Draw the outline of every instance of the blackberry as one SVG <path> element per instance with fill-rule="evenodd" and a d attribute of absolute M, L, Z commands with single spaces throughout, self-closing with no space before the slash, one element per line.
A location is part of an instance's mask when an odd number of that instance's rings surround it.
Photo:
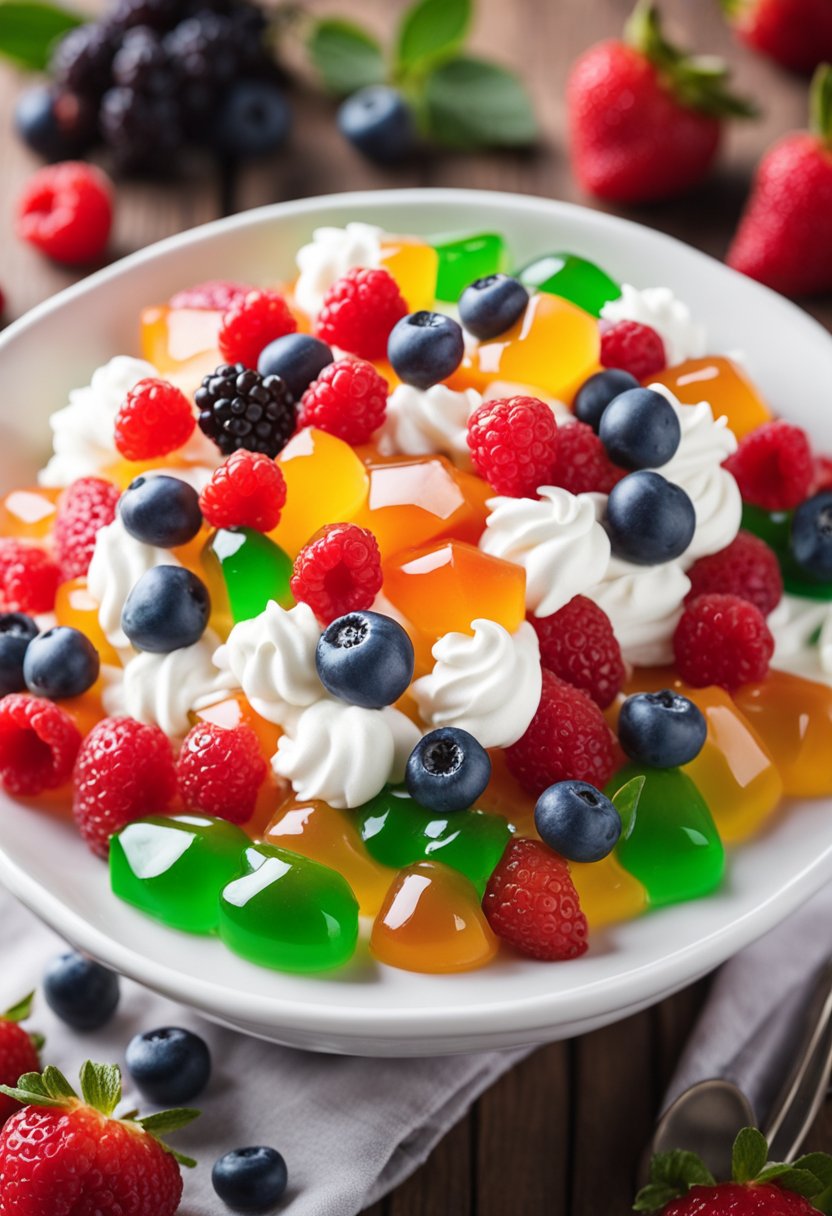
<path fill-rule="evenodd" d="M 239 57 L 233 22 L 229 17 L 209 12 L 205 12 L 181 22 L 165 39 L 166 49 L 179 68 L 185 81 L 193 83 L 210 85 L 215 93 L 230 82 L 240 69 Z"/>
<path fill-rule="evenodd" d="M 117 0 L 109 17 L 109 21 L 112 26 L 123 31 L 140 26 L 147 27 L 160 32 L 166 32 L 173 28 L 183 16 L 183 6 L 180 0 Z"/>
<path fill-rule="evenodd" d="M 131 87 L 119 86 L 107 91 L 102 100 L 99 120 L 102 136 L 112 155 L 116 168 L 125 173 L 168 175 L 184 142 L 181 105 L 176 93 L 148 93 Z"/>
<path fill-rule="evenodd" d="M 112 71 L 115 85 L 135 89 L 144 94 L 161 96 L 174 93 L 176 89 L 176 71 L 158 34 L 147 27 L 139 26 L 127 32 L 114 59 Z"/>
<path fill-rule="evenodd" d="M 204 434 L 215 443 L 224 456 L 241 448 L 264 453 L 273 458 L 281 451 L 295 430 L 295 405 L 284 381 L 277 375 L 263 376 L 240 363 L 222 365 L 204 379 L 194 398 L 199 411 L 198 424 Z"/>
<path fill-rule="evenodd" d="M 110 83 L 112 61 L 115 51 L 115 43 L 111 30 L 100 23 L 89 23 L 74 28 L 61 38 L 53 53 L 50 64 L 50 74 L 57 85 L 85 98 L 98 99 Z"/>

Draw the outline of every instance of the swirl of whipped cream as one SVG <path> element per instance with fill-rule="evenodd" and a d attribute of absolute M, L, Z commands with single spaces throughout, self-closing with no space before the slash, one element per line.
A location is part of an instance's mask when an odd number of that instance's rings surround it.
<path fill-rule="evenodd" d="M 773 667 L 788 671 L 811 680 L 832 683 L 832 604 L 785 593 L 777 606 L 767 618 L 767 622 L 776 646 L 771 661 Z"/>
<path fill-rule="evenodd" d="M 185 735 L 190 728 L 189 712 L 213 701 L 223 694 L 233 692 L 239 685 L 229 672 L 218 672 L 212 661 L 219 639 L 209 631 L 196 644 L 164 654 L 142 653 L 129 661 L 124 670 L 122 696 L 125 712 L 141 722 L 158 725 L 169 737 L 178 738 Z"/>
<path fill-rule="evenodd" d="M 629 284 L 623 284 L 621 297 L 603 304 L 600 317 L 612 323 L 628 320 L 648 325 L 656 331 L 663 340 L 668 365 L 674 365 L 686 359 L 700 357 L 706 353 L 707 340 L 705 327 L 693 321 L 690 310 L 686 304 L 676 298 L 669 287 L 655 287 L 638 289 Z"/>
<path fill-rule="evenodd" d="M 268 720 L 283 726 L 296 717 L 296 710 L 310 705 L 326 695 L 317 673 L 315 657 L 321 629 L 311 608 L 302 602 L 288 611 L 273 601 L 269 601 L 264 611 L 256 617 L 240 622 L 234 626 L 225 644 L 218 649 L 214 657 L 215 665 L 221 670 L 230 672 L 242 688 L 255 711 Z"/>
<path fill-rule="evenodd" d="M 691 587 L 690 581 L 677 561 L 654 566 L 634 565 L 613 556 L 604 580 L 583 593 L 595 602 L 609 617 L 624 657 L 635 665 L 655 666 L 670 662 L 673 657 L 672 637 L 683 610 L 684 599 Z"/>
<path fill-rule="evenodd" d="M 355 267 L 377 267 L 380 261 L 382 228 L 362 222 L 350 222 L 344 228 L 321 227 L 314 230 L 312 241 L 298 249 L 296 262 L 300 273 L 294 288 L 294 298 L 297 305 L 313 320 L 321 308 L 326 291 L 349 270 Z"/>
<path fill-rule="evenodd" d="M 490 513 L 479 546 L 484 552 L 520 564 L 526 571 L 526 605 L 537 616 L 547 616 L 557 611 L 574 597 L 603 579 L 610 559 L 610 543 L 606 533 L 596 517 L 595 503 L 589 495 L 574 495 L 562 488 L 543 486 L 539 488 L 540 499 L 500 497 L 488 501 Z"/>
<path fill-rule="evenodd" d="M 98 530 L 87 577 L 88 591 L 99 606 L 98 620 L 109 642 L 117 649 L 128 648 L 131 644 L 121 628 L 122 610 L 130 592 L 143 574 L 160 565 L 180 565 L 170 551 L 145 544 L 132 537 L 125 529 L 118 514 L 114 521 Z"/>
<path fill-rule="evenodd" d="M 471 469 L 471 456 L 467 441 L 467 421 L 470 414 L 483 400 L 476 390 L 455 391 L 441 383 L 424 390 L 403 383 L 395 389 L 388 401 L 385 422 L 374 437 L 380 450 L 385 456 L 400 453 L 419 456 L 437 453 L 449 456 L 459 467 Z"/>
<path fill-rule="evenodd" d="M 433 646 L 432 653 L 436 661 L 431 673 L 415 681 L 412 688 L 422 719 L 432 727 L 453 726 L 467 730 L 485 747 L 505 747 L 517 741 L 525 731 L 539 705 L 542 683 L 538 638 L 532 626 L 525 621 L 513 635 L 493 620 L 479 618 L 472 622 L 473 634 L 447 633 Z"/>

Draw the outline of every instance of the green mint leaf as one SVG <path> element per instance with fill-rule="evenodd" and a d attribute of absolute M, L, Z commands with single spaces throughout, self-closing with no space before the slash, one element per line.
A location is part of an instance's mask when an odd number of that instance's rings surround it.
<path fill-rule="evenodd" d="M 118 1065 L 110 1064 L 98 1064 L 88 1060 L 83 1064 L 80 1075 L 82 1093 L 86 1102 L 107 1117 L 112 1115 L 121 1098 L 122 1092 L 121 1072 Z"/>
<path fill-rule="evenodd" d="M 791 1163 L 793 1168 L 807 1170 L 815 1175 L 826 1189 L 832 1186 L 832 1156 L 822 1152 L 815 1152 L 802 1156 Z"/>
<path fill-rule="evenodd" d="M 30 1016 L 32 1003 L 35 995 L 34 991 L 28 994 L 4 1013 L 0 1015 L 0 1020 L 18 1023 L 25 1020 Z"/>
<path fill-rule="evenodd" d="M 143 1129 L 157 1138 L 186 1126 L 201 1114 L 198 1110 L 186 1108 L 178 1108 L 152 1114 L 136 1121 Z"/>
<path fill-rule="evenodd" d="M 792 1166 L 776 1164 L 768 1167 L 760 1173 L 755 1181 L 759 1183 L 768 1182 L 774 1182 L 783 1189 L 794 1192 L 808 1199 L 812 1199 L 824 1189 L 823 1184 L 812 1172 Z"/>
<path fill-rule="evenodd" d="M 735 1182 L 742 1183 L 750 1182 L 757 1178 L 765 1166 L 768 1158 L 768 1146 L 765 1138 L 757 1128 L 747 1127 L 739 1132 L 734 1142 L 732 1157 L 732 1175 Z"/>
<path fill-rule="evenodd" d="M 0 5 L 0 53 L 25 68 L 38 71 L 44 69 L 47 65 L 54 42 L 63 34 L 82 23 L 82 18 L 71 12 L 48 3 L 37 3 L 32 0 L 1 0 Z"/>
<path fill-rule="evenodd" d="M 471 0 L 418 0 L 405 13 L 400 24 L 397 41 L 395 67 L 397 75 L 406 76 L 420 73 L 440 60 L 450 56 L 460 49 L 469 29 L 472 13 Z"/>
<path fill-rule="evenodd" d="M 47 1094 L 54 1099 L 63 1101 L 77 1098 L 77 1094 L 61 1071 L 50 1065 L 44 1069 L 41 1079 Z"/>
<path fill-rule="evenodd" d="M 537 135 L 537 126 L 529 97 L 519 77 L 496 64 L 466 56 L 460 56 L 439 65 L 427 77 L 424 87 L 424 113 L 428 134 L 438 142 L 451 147 L 468 148 L 487 146 L 513 146 L 531 144 Z"/>
<path fill-rule="evenodd" d="M 337 95 L 346 95 L 366 86 L 381 83 L 385 80 L 385 67 L 382 49 L 376 40 L 358 25 L 348 21 L 337 19 L 324 19 L 315 24 L 307 41 L 307 51 L 327 90 Z"/>
<path fill-rule="evenodd" d="M 633 1211 L 651 1213 L 659 1212 L 671 1202 L 679 1196 L 679 1192 L 676 1188 L 660 1183 L 650 1183 L 640 1190 L 633 1205 Z"/>
<path fill-rule="evenodd" d="M 622 822 L 622 839 L 626 840 L 632 832 L 635 825 L 640 798 L 646 782 L 646 777 L 642 775 L 632 778 L 616 791 L 611 800 L 619 814 Z"/>

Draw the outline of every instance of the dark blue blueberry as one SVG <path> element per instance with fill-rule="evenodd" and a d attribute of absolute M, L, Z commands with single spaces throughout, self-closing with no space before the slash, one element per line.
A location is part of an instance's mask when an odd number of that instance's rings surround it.
<path fill-rule="evenodd" d="M 236 1211 L 247 1212 L 265 1212 L 274 1206 L 284 1195 L 288 1181 L 287 1167 L 283 1156 L 273 1148 L 262 1146 L 253 1146 L 233 1150 L 220 1157 L 215 1163 L 212 1170 L 212 1184 L 219 1198 L 229 1207 Z"/>
<path fill-rule="evenodd" d="M 678 486 L 651 470 L 642 470 L 628 475 L 615 485 L 608 498 L 604 524 L 610 538 L 613 553 L 624 560 L 643 565 L 656 565 L 675 559 L 687 549 L 693 537 L 696 524 L 695 509 L 688 495 Z"/>
<path fill-rule="evenodd" d="M 414 665 L 414 650 L 409 636 L 399 623 L 385 615 L 368 611 L 351 613 L 338 618 L 329 625 L 319 640 L 316 653 L 316 665 L 321 682 L 332 695 L 349 703 L 370 708 L 379 708 L 392 704 L 407 688 L 412 678 Z"/>
<path fill-rule="evenodd" d="M 24 659 L 29 643 L 39 634 L 36 622 L 22 613 L 1 613 L 0 618 L 0 696 L 21 691 L 26 687 L 24 672 Z"/>
<path fill-rule="evenodd" d="M 341 104 L 337 116 L 337 125 L 342 135 L 369 159 L 380 164 L 394 163 L 407 157 L 413 150 L 416 140 L 416 130 L 411 111 L 401 94 L 395 89 L 385 85 L 373 85 L 360 89 Z"/>
<path fill-rule="evenodd" d="M 639 387 L 639 381 L 630 373 L 621 369 L 607 369 L 591 375 L 579 389 L 573 401 L 573 411 L 576 417 L 597 432 L 601 418 L 606 408 L 614 398 L 628 390 Z"/>
<path fill-rule="evenodd" d="M 403 318 L 392 328 L 388 342 L 388 358 L 399 378 L 406 383 L 425 390 L 450 376 L 458 367 L 464 355 L 464 341 L 462 329 L 458 323 L 444 314 L 420 310 Z"/>
<path fill-rule="evenodd" d="M 292 333 L 283 336 L 268 344 L 260 354 L 257 369 L 261 376 L 278 375 L 282 380 L 296 402 L 307 388 L 334 359 L 332 349 L 321 340 L 308 334 Z"/>
<path fill-rule="evenodd" d="M 78 952 L 69 951 L 54 958 L 48 966 L 43 979 L 43 989 L 46 1002 L 59 1019 L 74 1029 L 84 1031 L 98 1030 L 111 1019 L 119 1002 L 120 988 L 118 975 Z"/>
<path fill-rule="evenodd" d="M 459 728 L 438 728 L 423 736 L 413 750 L 407 762 L 405 780 L 408 792 L 412 798 L 428 809 L 444 813 L 467 809 L 473 805 L 485 790 L 491 775 L 491 762 L 487 752 L 469 732 Z"/>
<path fill-rule="evenodd" d="M 538 798 L 534 813 L 535 826 L 544 843 L 570 861 L 587 863 L 600 861 L 612 851 L 620 836 L 622 825 L 618 811 L 607 796 L 590 784 L 577 780 L 566 780 L 550 786 Z"/>
<path fill-rule="evenodd" d="M 48 161 L 57 161 L 77 156 L 87 150 L 94 140 L 96 121 L 93 106 L 86 100 L 69 93 L 61 93 L 44 83 L 27 88 L 20 96 L 15 107 L 14 122 L 17 135 L 30 149 Z"/>
<path fill-rule="evenodd" d="M 128 1043 L 125 1054 L 125 1062 L 129 1073 L 142 1095 L 150 1102 L 159 1105 L 176 1107 L 192 1101 L 207 1085 L 211 1071 L 211 1057 L 207 1046 L 202 1038 L 190 1031 L 176 1027 L 164 1027 L 136 1035 Z"/>
<path fill-rule="evenodd" d="M 689 763 L 699 754 L 705 742 L 707 730 L 705 717 L 697 706 L 687 698 L 670 690 L 637 694 L 627 698 L 621 708 L 618 724 L 619 740 L 624 751 L 634 761 L 656 768 L 672 768 Z"/>
<path fill-rule="evenodd" d="M 29 642 L 23 662 L 23 673 L 26 685 L 32 693 L 55 700 L 81 695 L 94 684 L 99 675 L 100 663 L 98 652 L 90 640 L 80 630 L 67 626 L 56 626 Z"/>
<path fill-rule="evenodd" d="M 625 391 L 613 399 L 604 410 L 598 429 L 599 436 L 611 460 L 623 468 L 632 469 L 657 468 L 667 463 L 677 451 L 681 438 L 681 426 L 676 412 L 664 396 L 653 390 L 639 387 Z"/>
<path fill-rule="evenodd" d="M 792 555 L 803 572 L 819 581 L 832 580 L 832 491 L 824 491 L 809 498 L 797 507 L 792 518 L 790 543 Z"/>
<path fill-rule="evenodd" d="M 465 329 L 475 337 L 483 341 L 497 337 L 513 326 L 523 314 L 530 298 L 527 289 L 516 279 L 502 273 L 495 273 L 472 282 L 462 293 L 458 302 L 460 318 Z"/>
<path fill-rule="evenodd" d="M 281 90 L 269 81 L 252 80 L 238 82 L 232 87 L 217 116 L 214 135 L 216 144 L 220 151 L 233 158 L 249 159 L 272 153 L 285 143 L 291 127 L 291 110 Z"/>
<path fill-rule="evenodd" d="M 163 548 L 172 548 L 186 544 L 196 536 L 202 523 L 198 494 L 190 485 L 178 478 L 164 475 L 137 477 L 128 487 L 119 500 L 118 508 L 121 519 L 127 532 L 136 539 L 146 544 Z"/>
<path fill-rule="evenodd" d="M 142 575 L 129 594 L 122 611 L 121 626 L 128 639 L 137 649 L 154 653 L 166 653 L 195 644 L 201 637 L 207 625 L 210 612 L 210 598 L 205 584 L 189 570 L 183 567 L 163 565 L 154 568 Z"/>

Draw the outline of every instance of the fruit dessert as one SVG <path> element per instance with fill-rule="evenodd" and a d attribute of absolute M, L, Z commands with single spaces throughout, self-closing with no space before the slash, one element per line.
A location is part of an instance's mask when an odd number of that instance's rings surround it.
<path fill-rule="evenodd" d="M 228 949 L 258 965 L 312 974 L 346 965 L 354 954 L 411 971 L 453 974 L 514 954 L 552 962 L 579 958 L 608 927 L 671 903 L 708 896 L 724 882 L 727 850 L 767 827 L 786 797 L 832 794 L 832 465 L 797 427 L 775 417 L 738 358 L 712 351 L 704 328 L 668 288 L 625 285 L 575 251 L 545 252 L 509 275 L 512 257 L 499 233 L 466 233 L 425 240 L 355 223 L 319 230 L 297 254 L 297 277 L 286 284 L 199 283 L 143 310 L 138 327 L 142 358 L 116 354 L 53 415 L 54 449 L 36 484 L 11 491 L 0 503 L 0 771 L 9 795 L 69 809 L 117 898 L 182 933 L 217 935 Z"/>

